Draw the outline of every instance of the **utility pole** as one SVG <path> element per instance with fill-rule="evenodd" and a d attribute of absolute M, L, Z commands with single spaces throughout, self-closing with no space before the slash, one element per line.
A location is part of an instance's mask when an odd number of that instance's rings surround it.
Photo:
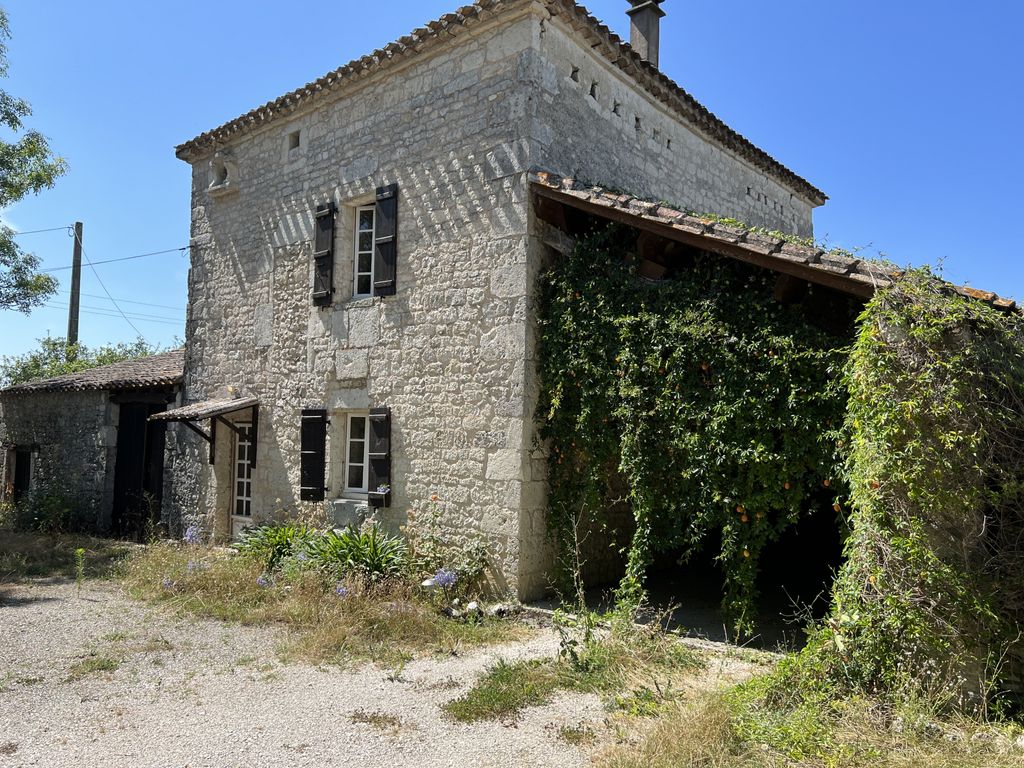
<path fill-rule="evenodd" d="M 67 337 L 66 342 L 69 348 L 77 344 L 78 340 L 81 273 L 83 222 L 75 222 L 74 229 L 73 259 Z"/>

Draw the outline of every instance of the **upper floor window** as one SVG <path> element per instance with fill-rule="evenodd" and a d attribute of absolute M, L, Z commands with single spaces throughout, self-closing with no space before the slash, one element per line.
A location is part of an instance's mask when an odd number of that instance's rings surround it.
<path fill-rule="evenodd" d="M 375 205 L 359 207 L 356 214 L 354 289 L 354 295 L 358 297 L 373 296 L 374 276 L 375 212 Z"/>

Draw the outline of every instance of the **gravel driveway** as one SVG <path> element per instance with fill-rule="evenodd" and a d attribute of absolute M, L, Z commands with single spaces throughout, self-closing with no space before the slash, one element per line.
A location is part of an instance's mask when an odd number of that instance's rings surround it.
<path fill-rule="evenodd" d="M 281 630 L 245 627 L 175 616 L 128 599 L 114 583 L 86 582 L 79 596 L 75 583 L 55 581 L 0 586 L 0 768 L 11 766 L 246 766 L 416 766 L 426 768 L 449 766 L 578 766 L 589 764 L 588 754 L 558 738 L 558 728 L 602 721 L 607 715 L 596 696 L 565 694 L 546 706 L 526 710 L 517 723 L 456 724 L 444 718 L 439 706 L 466 690 L 474 678 L 494 659 L 554 654 L 558 642 L 547 630 L 528 641 L 444 659 L 419 659 L 398 672 L 367 665 L 352 669 L 279 663 L 276 651 Z"/>

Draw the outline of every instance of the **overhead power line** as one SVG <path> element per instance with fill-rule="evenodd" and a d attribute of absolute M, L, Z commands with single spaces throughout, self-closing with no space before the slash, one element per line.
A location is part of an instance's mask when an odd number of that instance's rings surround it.
<path fill-rule="evenodd" d="M 98 272 L 92 262 L 87 255 L 77 231 L 75 231 L 75 238 L 80 249 L 83 257 L 91 269 L 93 273 L 104 292 L 115 308 L 128 325 L 136 332 L 137 336 L 144 339 L 144 335 L 121 309 L 119 304 L 113 298 L 100 277 Z"/>
<path fill-rule="evenodd" d="M 71 229 L 70 225 L 66 225 L 64 226 L 26 231 L 17 231 L 13 232 L 14 237 L 25 235 L 66 230 L 70 231 Z"/>
<path fill-rule="evenodd" d="M 121 303 L 125 303 L 157 308 L 172 310 L 184 313 L 185 309 L 180 305 L 165 305 L 147 302 L 142 302 L 134 300 L 129 300 L 118 297 L 117 301 Z M 106 297 L 101 295 L 84 293 L 84 292 L 80 295 L 91 298 L 105 299 Z"/>
<path fill-rule="evenodd" d="M 184 321 L 180 320 L 161 319 L 154 316 L 145 316 L 132 313 L 128 313 L 129 317 L 136 321 L 154 323 L 177 326 L 182 326 Z M 98 316 L 118 319 L 124 316 L 111 309 L 89 308 L 91 309 L 79 308 L 82 313 Z M 46 303 L 41 306 L 45 307 L 65 311 L 69 308 L 67 304 Z"/>
<path fill-rule="evenodd" d="M 151 252 L 113 259 L 90 262 L 90 266 L 100 265 L 137 259 L 152 256 L 178 252 L 182 253 L 189 250 L 190 246 L 183 247 Z M 72 265 L 67 266 L 44 269 L 43 272 L 53 272 L 73 269 Z"/>

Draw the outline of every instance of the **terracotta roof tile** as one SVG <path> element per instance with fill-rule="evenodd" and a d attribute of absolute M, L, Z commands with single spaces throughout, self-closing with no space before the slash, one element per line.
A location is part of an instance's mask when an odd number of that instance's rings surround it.
<path fill-rule="evenodd" d="M 653 225 L 663 226 L 668 237 L 675 230 L 702 238 L 707 247 L 748 262 L 770 267 L 774 264 L 781 271 L 800 275 L 813 283 L 817 278 L 824 284 L 843 289 L 860 296 L 868 296 L 878 287 L 888 284 L 902 275 L 903 271 L 888 263 L 862 259 L 837 251 L 826 251 L 816 246 L 785 240 L 772 234 L 746 229 L 689 213 L 663 204 L 618 194 L 617 198 L 626 200 L 618 207 L 622 215 L 631 216 Z M 531 183 L 541 190 L 553 190 L 556 194 L 552 196 L 570 205 L 574 202 L 603 205 L 600 201 L 606 193 L 604 189 L 542 170 L 534 170 L 529 175 Z M 951 286 L 962 295 L 983 301 L 1003 311 L 1014 311 L 1018 309 L 1015 301 L 999 297 L 994 293 L 965 286 Z M 684 242 L 694 242 L 692 237 Z"/>
<path fill-rule="evenodd" d="M 184 350 L 179 349 L 145 357 L 137 358 L 83 371 L 40 380 L 31 381 L 3 389 L 2 394 L 20 394 L 49 391 L 123 390 L 176 385 L 183 380 Z"/>

